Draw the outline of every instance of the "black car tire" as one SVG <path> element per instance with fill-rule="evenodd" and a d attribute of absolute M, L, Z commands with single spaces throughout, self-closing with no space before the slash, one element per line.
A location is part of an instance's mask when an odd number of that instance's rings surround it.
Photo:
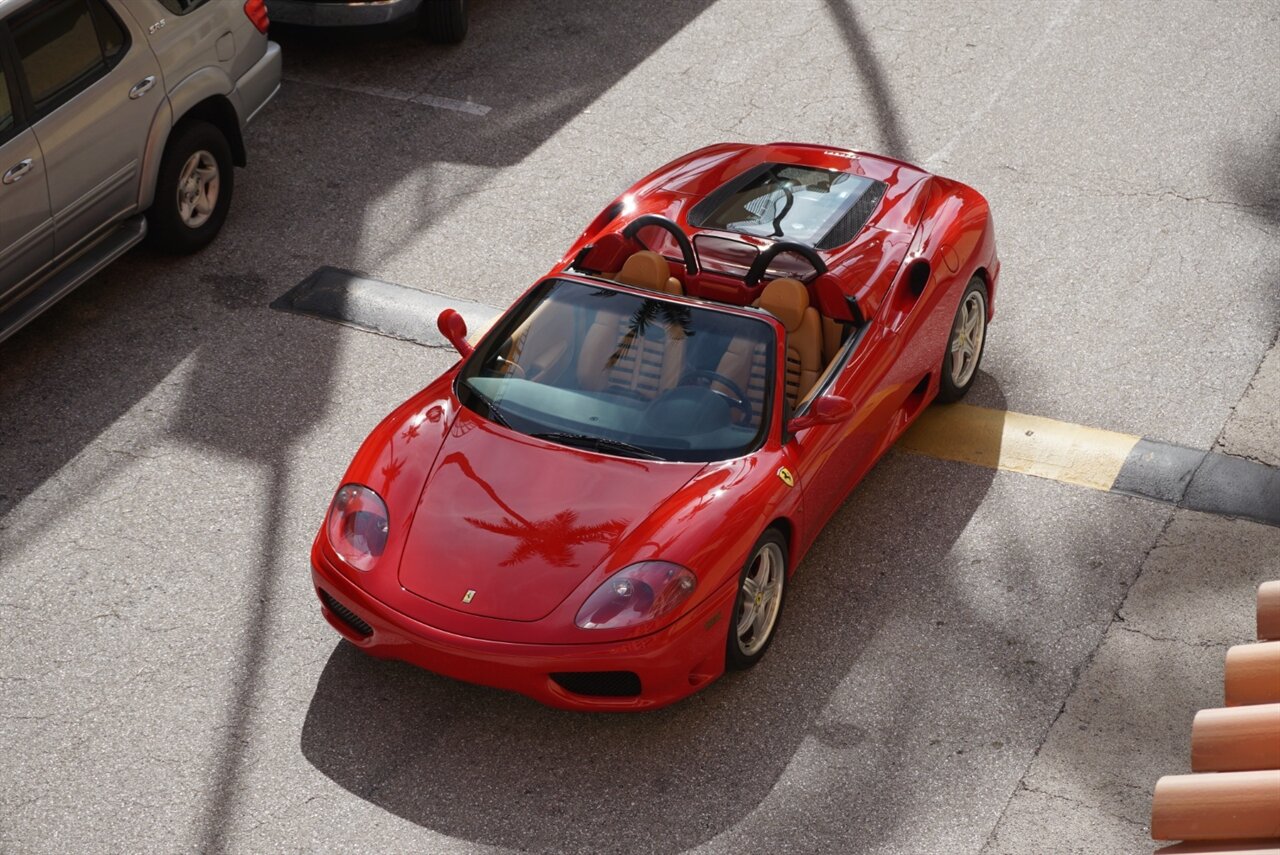
<path fill-rule="evenodd" d="M 958 401 L 966 395 L 977 376 L 986 340 L 989 299 L 987 288 L 980 276 L 974 276 L 968 284 L 960 300 L 947 341 L 940 376 L 940 386 L 937 400 L 946 403 Z M 962 367 L 962 382 L 956 382 L 953 345 L 956 342 L 967 306 L 971 306 L 975 302 L 981 303 L 977 329 L 979 336 L 972 359 L 972 367 Z"/>
<path fill-rule="evenodd" d="M 419 24 L 422 34 L 430 41 L 441 44 L 458 44 L 465 38 L 468 28 L 468 0 L 424 0 L 419 12 Z"/>
<path fill-rule="evenodd" d="M 203 248 L 217 236 L 229 211 L 234 188 L 234 167 L 229 144 L 222 131 L 212 124 L 201 120 L 186 120 L 179 124 L 170 138 L 161 161 L 153 203 L 147 213 L 149 244 L 162 251 L 177 254 L 193 253 Z M 202 152 L 211 155 L 217 169 L 217 196 L 208 219 L 198 226 L 192 226 L 183 220 L 180 208 L 180 199 L 182 172 L 192 158 Z"/>
<path fill-rule="evenodd" d="M 726 670 L 744 670 L 753 666 L 762 658 L 775 637 L 785 601 L 788 550 L 786 539 L 776 528 L 768 528 L 753 547 L 747 560 L 739 574 L 737 592 L 728 623 L 726 654 Z M 753 636 L 745 640 L 739 629 L 747 604 L 746 599 L 756 595 L 749 591 L 747 580 L 758 571 L 757 562 L 763 558 L 771 562 L 778 575 L 779 584 L 774 595 L 777 600 L 776 607 L 762 638 Z M 755 607 L 760 607 L 758 599 Z"/>

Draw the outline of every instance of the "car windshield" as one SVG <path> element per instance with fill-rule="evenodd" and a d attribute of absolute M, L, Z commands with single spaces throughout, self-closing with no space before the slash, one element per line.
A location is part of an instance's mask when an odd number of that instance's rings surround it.
<path fill-rule="evenodd" d="M 740 456 L 759 447 L 767 430 L 773 387 L 776 334 L 767 320 L 557 278 L 542 284 L 481 344 L 462 370 L 457 387 L 462 404 L 509 428 L 564 445 L 625 457 L 683 461 L 714 461 Z"/>

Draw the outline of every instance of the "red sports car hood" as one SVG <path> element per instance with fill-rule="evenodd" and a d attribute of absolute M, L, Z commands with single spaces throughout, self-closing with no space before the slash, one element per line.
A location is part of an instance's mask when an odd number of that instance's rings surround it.
<path fill-rule="evenodd" d="M 547 616 L 600 564 L 624 535 L 701 470 L 704 464 L 656 463 L 583 452 L 504 431 L 462 408 L 426 480 L 401 559 L 398 578 L 405 590 L 441 605 L 468 613 L 506 620 L 533 621 Z"/>

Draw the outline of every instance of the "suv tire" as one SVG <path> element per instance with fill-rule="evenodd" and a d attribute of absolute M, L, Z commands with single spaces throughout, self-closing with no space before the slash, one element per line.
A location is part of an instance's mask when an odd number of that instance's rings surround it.
<path fill-rule="evenodd" d="M 418 13 L 421 32 L 430 41 L 442 44 L 458 44 L 465 38 L 468 27 L 468 0 L 425 0 Z"/>
<path fill-rule="evenodd" d="M 234 168 L 229 144 L 224 134 L 213 124 L 200 120 L 185 120 L 176 127 L 166 147 L 159 170 L 154 201 L 147 213 L 150 244 L 161 251 L 177 254 L 193 253 L 203 248 L 217 236 L 228 213 L 234 188 Z"/>

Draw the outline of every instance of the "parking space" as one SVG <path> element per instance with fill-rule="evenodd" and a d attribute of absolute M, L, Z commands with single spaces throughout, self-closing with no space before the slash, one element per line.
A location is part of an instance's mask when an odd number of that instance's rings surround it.
<path fill-rule="evenodd" d="M 227 228 L 208 250 L 183 260 L 135 250 L 0 347 L 0 612 L 8 632 L 0 691 L 0 848 L 16 851 L 861 852 L 1143 852 L 1149 787 L 1185 764 L 1191 715 L 1214 703 L 1227 629 L 1201 633 L 1191 614 L 1247 616 L 1255 583 L 1280 576 L 1276 528 L 1004 470 L 894 450 L 850 497 L 798 571 L 775 646 L 760 666 L 652 715 L 574 715 L 359 654 L 321 619 L 307 572 L 308 545 L 352 451 L 385 413 L 451 364 L 454 353 L 268 308 L 270 303 L 325 264 L 478 305 L 505 306 L 554 262 L 599 209 L 636 178 L 683 152 L 721 139 L 818 141 L 904 156 L 978 187 L 992 201 L 1004 267 L 995 321 L 971 404 L 1278 463 L 1275 341 L 1280 325 L 1280 97 L 1280 18 L 1269 2 L 967 4 L 744 0 L 561 3 L 550 0 L 475 0 L 468 42 L 456 49 L 427 46 L 408 30 L 272 33 L 285 46 L 285 86 L 252 126 Z"/>

